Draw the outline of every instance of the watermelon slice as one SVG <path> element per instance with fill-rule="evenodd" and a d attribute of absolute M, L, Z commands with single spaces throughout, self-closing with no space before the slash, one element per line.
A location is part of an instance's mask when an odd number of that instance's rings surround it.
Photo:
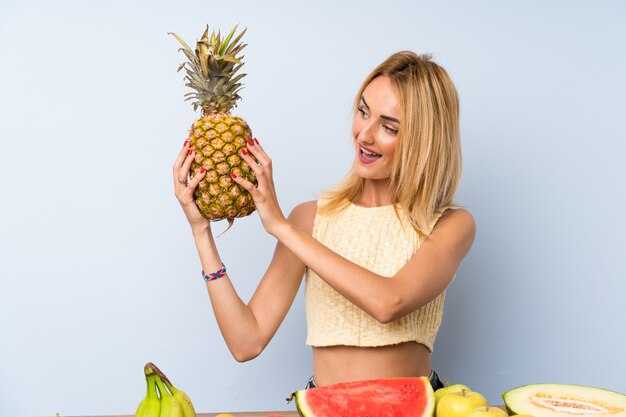
<path fill-rule="evenodd" d="M 433 390 L 428 377 L 406 377 L 404 378 L 390 378 L 340 383 L 332 385 L 298 391 L 294 393 L 298 412 L 303 417 L 429 417 L 433 415 L 435 402 Z"/>

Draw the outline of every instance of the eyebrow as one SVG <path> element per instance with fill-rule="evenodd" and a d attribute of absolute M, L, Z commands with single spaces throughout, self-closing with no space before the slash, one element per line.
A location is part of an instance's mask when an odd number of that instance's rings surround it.
<path fill-rule="evenodd" d="M 400 123 L 399 119 L 390 116 L 384 115 L 380 115 L 380 118 L 399 124 L 401 124 Z M 369 112 L 370 108 L 366 101 L 364 97 L 362 95 L 361 99 L 364 105 L 367 109 Z"/>

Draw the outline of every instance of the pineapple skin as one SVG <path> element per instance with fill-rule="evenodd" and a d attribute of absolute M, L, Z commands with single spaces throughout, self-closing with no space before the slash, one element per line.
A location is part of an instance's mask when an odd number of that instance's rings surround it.
<path fill-rule="evenodd" d="M 233 180 L 232 173 L 247 180 L 257 186 L 257 181 L 254 173 L 248 164 L 241 158 L 241 149 L 246 148 L 246 141 L 252 141 L 252 133 L 247 123 L 240 117 L 224 113 L 204 115 L 193 123 L 189 133 L 190 147 L 194 150 L 195 156 L 191 166 L 190 173 L 192 177 L 198 173 L 202 167 L 206 170 L 206 176 L 199 184 L 194 193 L 196 203 L 202 215 L 211 221 L 243 217 L 253 213 L 256 209 L 251 195 Z"/>

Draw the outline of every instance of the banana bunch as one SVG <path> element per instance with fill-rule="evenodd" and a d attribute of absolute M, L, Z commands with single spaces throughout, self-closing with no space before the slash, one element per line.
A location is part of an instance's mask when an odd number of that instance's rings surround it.
<path fill-rule="evenodd" d="M 170 381 L 160 369 L 149 361 L 144 367 L 144 372 L 147 384 L 147 392 L 146 396 L 140 403 L 134 416 L 137 417 L 197 417 L 192 402 L 186 393 L 174 387 Z"/>

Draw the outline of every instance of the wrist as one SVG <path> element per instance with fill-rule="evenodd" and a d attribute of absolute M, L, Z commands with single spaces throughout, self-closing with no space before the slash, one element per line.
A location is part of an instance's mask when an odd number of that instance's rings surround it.
<path fill-rule="evenodd" d="M 277 224 L 273 226 L 271 231 L 268 232 L 277 239 L 280 240 L 285 236 L 292 230 L 293 226 L 287 219 L 283 218 L 281 221 L 277 222 Z"/>
<path fill-rule="evenodd" d="M 210 224 L 211 223 L 207 222 L 202 224 L 196 225 L 191 224 L 192 233 L 195 239 L 209 235 L 210 235 Z"/>
<path fill-rule="evenodd" d="M 202 275 L 203 279 L 207 282 L 222 278 L 226 276 L 226 269 L 225 265 L 221 262 L 221 268 L 215 270 L 215 272 L 210 272 L 208 273 L 204 271 L 204 268 L 202 271 Z"/>

